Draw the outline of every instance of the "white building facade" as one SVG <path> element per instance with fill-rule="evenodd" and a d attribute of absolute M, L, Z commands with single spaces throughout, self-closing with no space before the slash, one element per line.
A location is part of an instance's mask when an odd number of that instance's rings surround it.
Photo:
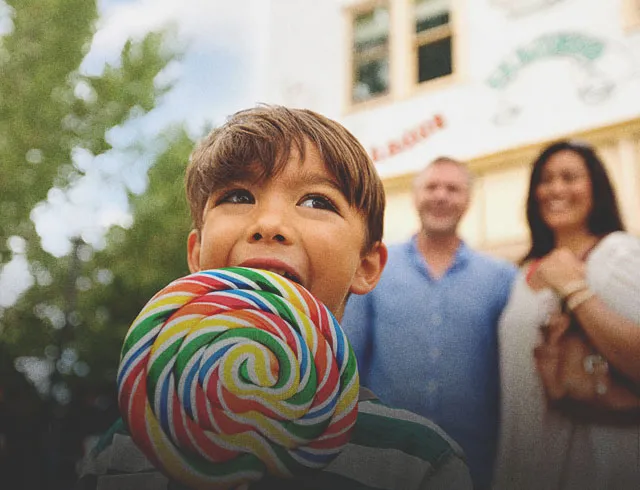
<path fill-rule="evenodd" d="M 445 155 L 467 161 L 476 176 L 472 206 L 463 223 L 461 233 L 471 245 L 508 258 L 517 258 L 527 246 L 528 238 L 524 209 L 530 164 L 542 145 L 561 138 L 576 138 L 596 146 L 611 174 L 628 230 L 640 236 L 640 0 L 271 0 L 268 19 L 269 37 L 264 48 L 268 102 L 311 108 L 342 122 L 359 138 L 374 160 L 385 183 L 388 199 L 384 239 L 389 243 L 404 240 L 417 230 L 418 222 L 411 202 L 410 189 L 412 177 L 435 157 Z"/>

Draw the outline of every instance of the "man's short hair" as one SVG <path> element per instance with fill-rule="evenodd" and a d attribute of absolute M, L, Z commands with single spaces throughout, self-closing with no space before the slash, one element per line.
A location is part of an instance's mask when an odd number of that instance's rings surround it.
<path fill-rule="evenodd" d="M 414 180 L 414 188 L 417 183 L 422 175 L 432 166 L 435 165 L 450 164 L 456 166 L 462 170 L 467 174 L 468 178 L 468 186 L 470 190 L 474 180 L 474 176 L 466 163 L 464 162 L 448 156 L 438 156 L 423 168 L 416 176 Z"/>
<path fill-rule="evenodd" d="M 196 148 L 191 155 L 185 178 L 186 192 L 195 229 L 199 231 L 203 224 L 203 215 L 208 199 L 215 190 L 233 181 L 246 179 L 254 174 L 256 164 L 262 168 L 258 180 L 274 177 L 284 170 L 292 150 L 297 151 L 301 159 L 305 159 L 305 142 L 309 141 L 315 147 L 349 204 L 361 212 L 365 220 L 365 249 L 369 250 L 373 244 L 382 239 L 385 202 L 383 185 L 370 158 L 358 140 L 342 125 L 313 111 L 273 105 L 260 105 L 251 109 L 240 111 L 229 117 L 225 124 L 213 130 Z"/>

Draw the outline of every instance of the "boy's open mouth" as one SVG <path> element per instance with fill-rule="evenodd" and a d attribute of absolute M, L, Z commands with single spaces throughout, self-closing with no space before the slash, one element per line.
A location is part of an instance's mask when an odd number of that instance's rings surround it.
<path fill-rule="evenodd" d="M 246 267 L 260 269 L 268 271 L 277 274 L 298 284 L 304 286 L 302 279 L 298 272 L 289 264 L 279 259 L 273 258 L 255 258 L 253 259 L 246 260 L 239 264 L 240 267 Z"/>

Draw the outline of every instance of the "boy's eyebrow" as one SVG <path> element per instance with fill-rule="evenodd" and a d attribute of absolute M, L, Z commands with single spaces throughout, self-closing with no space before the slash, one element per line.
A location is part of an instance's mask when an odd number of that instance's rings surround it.
<path fill-rule="evenodd" d="M 333 188 L 338 191 L 342 192 L 342 190 L 336 179 L 331 177 L 327 177 L 314 172 L 306 172 L 302 171 L 299 179 L 296 179 L 296 181 L 301 182 L 307 185 L 324 185 L 329 186 Z"/>
<path fill-rule="evenodd" d="M 302 170 L 291 177 L 286 177 L 285 184 L 293 188 L 301 187 L 301 185 L 310 186 L 327 186 L 332 188 L 341 193 L 344 193 L 337 180 L 332 177 L 328 177 L 313 171 L 308 171 Z M 248 184 L 260 184 L 275 178 L 279 178 L 279 175 L 269 177 L 260 175 L 258 171 L 248 171 L 245 175 L 218 182 L 210 190 L 211 193 L 216 192 L 226 188 Z"/>

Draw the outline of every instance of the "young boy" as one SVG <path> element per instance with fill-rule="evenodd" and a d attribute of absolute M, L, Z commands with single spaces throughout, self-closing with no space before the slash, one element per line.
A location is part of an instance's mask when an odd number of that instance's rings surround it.
<path fill-rule="evenodd" d="M 214 130 L 194 151 L 186 175 L 186 189 L 194 225 L 186 243 L 190 272 L 234 266 L 242 266 L 270 270 L 300 283 L 341 319 L 348 296 L 352 293 L 363 295 L 375 287 L 386 261 L 387 251 L 382 239 L 385 198 L 382 184 L 368 156 L 357 140 L 343 126 L 314 112 L 277 106 L 261 106 L 234 114 L 223 126 Z M 367 389 L 361 389 L 357 420 L 351 441 L 330 465 L 301 480 L 281 480 L 268 476 L 248 488 L 401 489 L 471 489 L 468 471 L 459 447 L 431 422 L 412 413 L 383 406 Z M 182 487 L 155 470 L 137 448 L 120 422 L 102 442 L 84 466 L 80 488 L 115 489 L 142 488 L 175 489 Z"/>

